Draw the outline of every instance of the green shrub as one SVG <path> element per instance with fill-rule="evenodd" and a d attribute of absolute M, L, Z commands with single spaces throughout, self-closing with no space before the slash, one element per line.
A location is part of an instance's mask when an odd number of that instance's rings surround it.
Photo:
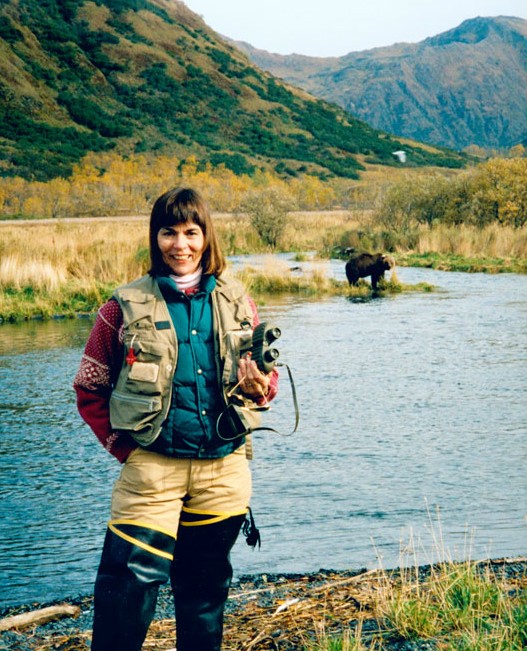
<path fill-rule="evenodd" d="M 16 28 L 8 17 L 2 15 L 0 18 L 0 33 L 3 39 L 9 43 L 14 43 L 23 39 L 22 33 Z"/>
<path fill-rule="evenodd" d="M 250 175 L 254 173 L 256 168 L 242 155 L 238 153 L 234 154 L 222 153 L 218 153 L 210 156 L 210 163 L 214 166 L 224 165 L 228 169 L 239 175 L 245 174 Z"/>
<path fill-rule="evenodd" d="M 277 248 L 279 244 L 285 228 L 287 221 L 288 212 L 294 209 L 294 201 L 292 196 L 286 191 L 280 188 L 274 187 L 268 187 L 261 190 L 253 191 L 246 196 L 242 208 L 249 216 L 252 225 L 265 245 L 273 249 Z"/>

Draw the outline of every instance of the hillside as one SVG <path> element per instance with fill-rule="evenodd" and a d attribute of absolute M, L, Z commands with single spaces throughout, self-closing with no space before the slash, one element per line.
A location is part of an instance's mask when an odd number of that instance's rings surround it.
<path fill-rule="evenodd" d="M 416 44 L 401 43 L 386 47 L 351 53 L 339 58 L 315 58 L 295 54 L 284 56 L 257 50 L 244 43 L 236 43 L 258 66 L 319 97 L 335 103 L 375 127 L 397 135 L 459 149 L 474 144 L 488 148 L 507 148 L 527 140 L 527 21 L 519 18 L 497 17 L 469 19 L 456 28 Z"/>
<path fill-rule="evenodd" d="M 338 108 L 278 81 L 249 62 L 248 58 L 207 27 L 201 18 L 177 0 L 1 0 L 0 15 L 0 176 L 17 175 L 38 181 L 71 174 L 72 166 L 87 153 L 112 149 L 124 155 L 138 152 L 166 154 L 184 159 L 192 154 L 202 163 L 223 164 L 237 172 L 251 173 L 255 168 L 273 169 L 284 175 L 308 172 L 322 177 L 337 176 L 356 178 L 364 161 L 395 165 L 393 153 L 404 145 L 395 138 L 373 128 Z M 462 166 L 463 158 L 454 152 L 405 143 L 409 165 Z"/>

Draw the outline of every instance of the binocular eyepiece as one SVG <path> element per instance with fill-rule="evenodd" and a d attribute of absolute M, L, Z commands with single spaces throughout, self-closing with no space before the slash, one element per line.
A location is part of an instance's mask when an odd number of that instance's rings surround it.
<path fill-rule="evenodd" d="M 251 350 L 252 358 L 256 363 L 260 371 L 267 373 L 272 371 L 279 356 L 279 351 L 271 345 L 281 336 L 281 331 L 277 326 L 264 322 L 259 324 L 254 328 L 252 336 L 252 343 Z"/>

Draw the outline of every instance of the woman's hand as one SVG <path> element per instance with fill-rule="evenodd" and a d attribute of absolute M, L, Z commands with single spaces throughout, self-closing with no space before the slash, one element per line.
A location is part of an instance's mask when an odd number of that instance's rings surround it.
<path fill-rule="evenodd" d="M 256 363 L 251 358 L 250 351 L 246 356 L 241 358 L 238 363 L 237 377 L 239 385 L 243 393 L 255 400 L 267 396 L 269 390 L 270 380 L 270 376 L 263 373 L 259 370 Z"/>

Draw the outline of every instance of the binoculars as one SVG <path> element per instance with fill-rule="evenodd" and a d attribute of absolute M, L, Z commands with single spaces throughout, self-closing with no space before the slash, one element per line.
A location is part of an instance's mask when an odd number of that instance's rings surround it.
<path fill-rule="evenodd" d="M 274 367 L 279 356 L 279 351 L 271 345 L 281 336 L 281 331 L 277 326 L 264 322 L 257 325 L 254 329 L 252 335 L 252 340 L 249 347 L 240 352 L 244 354 L 250 351 L 252 358 L 256 363 L 260 371 L 267 373 L 271 372 Z"/>

